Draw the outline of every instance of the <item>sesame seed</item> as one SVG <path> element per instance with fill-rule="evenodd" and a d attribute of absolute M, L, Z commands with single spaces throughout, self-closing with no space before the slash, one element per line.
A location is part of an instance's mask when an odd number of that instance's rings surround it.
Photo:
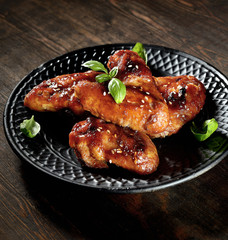
<path fill-rule="evenodd" d="M 60 88 L 54 88 L 53 91 L 60 91 Z"/>
<path fill-rule="evenodd" d="M 98 133 L 99 131 L 100 133 L 103 128 L 102 127 L 98 127 L 97 129 Z"/>
<path fill-rule="evenodd" d="M 122 153 L 122 150 L 121 149 L 117 149 L 116 152 L 118 153 Z"/>

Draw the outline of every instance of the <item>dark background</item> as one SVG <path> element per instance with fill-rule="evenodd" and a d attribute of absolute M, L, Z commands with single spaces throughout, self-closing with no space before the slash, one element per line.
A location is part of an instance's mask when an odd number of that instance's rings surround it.
<path fill-rule="evenodd" d="M 147 0 L 141 1 L 99 0 L 93 1 L 85 0 L 69 1 L 65 0 L 51 1 L 27 0 L 0 0 L 0 79 L 1 83 L 0 106 L 1 115 L 0 122 L 0 234 L 0 240 L 35 239 L 141 239 L 183 239 L 190 240 L 197 239 L 222 240 L 228 239 L 227 214 L 227 202 L 228 198 L 227 187 L 227 158 L 220 162 L 217 166 L 194 180 L 166 189 L 153 192 L 138 194 L 115 194 L 91 191 L 60 181 L 42 173 L 21 160 L 13 153 L 6 140 L 2 124 L 4 107 L 11 92 L 19 81 L 31 71 L 44 62 L 63 54 L 81 48 L 103 44 L 118 43 L 141 42 L 147 44 L 164 46 L 180 50 L 197 57 L 209 63 L 228 76 L 228 27 L 228 4 L 226 0 L 215 1 L 205 0 L 199 1 L 175 0 L 151 1 Z"/>

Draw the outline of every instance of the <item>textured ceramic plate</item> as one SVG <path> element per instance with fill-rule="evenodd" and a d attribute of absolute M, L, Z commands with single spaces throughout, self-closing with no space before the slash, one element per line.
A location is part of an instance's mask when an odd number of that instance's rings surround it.
<path fill-rule="evenodd" d="M 160 164 L 156 172 L 148 176 L 139 176 L 125 171 L 117 167 L 113 167 L 107 170 L 95 170 L 83 167 L 81 165 L 68 144 L 68 135 L 73 125 L 81 119 L 67 111 L 56 113 L 41 113 L 33 112 L 23 106 L 23 100 L 26 94 L 36 85 L 47 79 L 63 74 L 84 71 L 88 70 L 82 67 L 82 63 L 88 60 L 98 60 L 106 64 L 109 56 L 119 49 L 130 49 L 134 46 L 131 44 L 115 44 L 92 47 L 74 51 L 61 56 L 49 61 L 33 71 L 18 83 L 9 98 L 5 108 L 4 117 L 4 127 L 6 136 L 12 148 L 19 157 L 27 161 L 37 168 L 53 176 L 78 185 L 100 190 L 123 193 L 151 191 L 163 188 L 187 181 L 200 175 L 213 167 L 223 159 L 228 154 L 228 81 L 226 77 L 216 69 L 203 61 L 185 53 L 172 49 L 157 46 L 145 45 L 148 55 L 148 64 L 154 76 L 179 75 L 193 75 L 199 79 L 205 86 L 207 90 L 207 101 L 202 111 L 197 117 L 196 121 L 202 121 L 214 117 L 219 122 L 219 127 L 215 134 L 209 140 L 202 143 L 197 142 L 193 137 L 189 129 L 189 124 L 183 127 L 179 133 L 173 136 L 162 139 L 157 139 L 153 141 L 157 147 L 160 158 Z M 19 126 L 25 118 L 29 118 L 34 114 L 36 119 L 41 125 L 42 130 L 39 135 L 33 139 L 26 138 L 20 131 Z"/>

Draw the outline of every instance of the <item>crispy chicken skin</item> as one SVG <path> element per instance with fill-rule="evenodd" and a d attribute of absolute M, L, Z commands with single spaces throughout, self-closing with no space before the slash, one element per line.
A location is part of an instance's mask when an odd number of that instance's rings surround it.
<path fill-rule="evenodd" d="M 72 87 L 78 83 L 79 81 L 84 80 L 95 81 L 95 76 L 100 73 L 93 71 L 88 71 L 84 73 L 76 73 L 63 75 L 44 81 L 38 85 L 33 88 L 25 97 L 24 101 L 24 105 L 32 110 L 44 112 L 45 111 L 52 111 L 54 112 L 64 108 L 68 108 L 72 110 L 76 114 L 80 114 L 84 112 L 83 108 L 79 100 L 75 96 L 74 91 Z"/>
<path fill-rule="evenodd" d="M 168 122 L 166 110 L 164 113 L 164 104 L 160 101 L 156 101 L 153 96 L 149 93 L 142 91 L 141 88 L 135 87 L 127 87 L 126 96 L 122 103 L 116 104 L 114 100 L 110 94 L 108 94 L 107 86 L 94 82 L 84 81 L 80 81 L 75 87 L 75 94 L 79 99 L 84 109 L 90 112 L 95 116 L 100 118 L 108 122 L 111 122 L 120 126 L 126 127 L 130 127 L 131 129 L 143 132 L 149 135 L 160 133 L 166 129 Z"/>
<path fill-rule="evenodd" d="M 169 124 L 165 131 L 159 134 L 154 135 L 151 137 L 162 137 L 169 136 L 178 132 L 183 125 L 193 119 L 200 111 L 203 107 L 205 102 L 206 96 L 206 90 L 203 84 L 193 76 L 176 76 L 174 77 L 159 77 L 155 78 L 155 82 L 158 89 L 166 101 L 168 105 L 169 113 L 170 121 L 169 119 Z"/>
<path fill-rule="evenodd" d="M 80 159 L 89 167 L 96 168 L 108 168 L 110 163 L 139 174 L 144 175 L 149 174 L 155 171 L 159 163 L 159 160 L 156 148 L 152 141 L 146 134 L 126 128 L 120 127 L 111 123 L 108 123 L 103 120 L 92 117 L 86 119 L 86 120 L 75 124 L 69 136 L 69 141 L 70 147 L 74 149 L 77 156 Z"/>

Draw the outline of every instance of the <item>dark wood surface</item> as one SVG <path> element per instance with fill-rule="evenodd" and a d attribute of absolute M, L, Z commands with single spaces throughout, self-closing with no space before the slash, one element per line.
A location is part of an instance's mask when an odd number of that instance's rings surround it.
<path fill-rule="evenodd" d="M 12 151 L 5 138 L 2 122 L 2 114 L 9 95 L 15 86 L 24 76 L 44 62 L 70 51 L 90 46 L 112 43 L 118 43 L 141 42 L 147 44 L 160 45 L 181 50 L 200 58 L 212 65 L 228 76 L 228 1 L 218 1 L 156 0 L 152 1 L 146 0 L 142 1 L 98 0 L 94 1 L 84 0 L 71 1 L 63 0 L 54 1 L 28 0 L 0 0 L 0 79 L 1 83 L 0 92 L 0 109 L 1 113 L 0 124 L 0 240 L 35 239 L 45 240 L 56 239 L 151 239 L 222 240 L 228 239 L 228 230 L 227 205 L 228 199 L 227 186 L 228 182 L 227 173 L 227 158 L 222 161 L 214 168 L 191 181 L 172 187 L 154 192 L 138 194 L 115 194 L 89 191 L 76 186 L 55 179 L 41 172 L 19 159 Z"/>

